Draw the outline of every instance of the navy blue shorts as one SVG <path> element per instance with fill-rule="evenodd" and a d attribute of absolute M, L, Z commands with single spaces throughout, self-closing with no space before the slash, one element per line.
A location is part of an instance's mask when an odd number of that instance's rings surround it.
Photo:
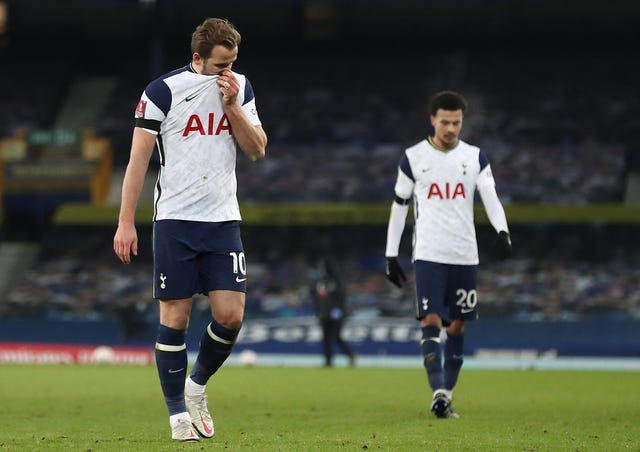
<path fill-rule="evenodd" d="M 477 265 L 454 265 L 423 261 L 414 261 L 417 299 L 416 304 L 416 316 L 419 321 L 428 314 L 438 314 L 445 321 L 456 319 L 473 320 L 477 318 L 477 292 L 476 288 L 477 276 Z"/>
<path fill-rule="evenodd" d="M 206 294 L 213 290 L 226 290 L 246 292 L 246 263 L 238 221 L 218 222 L 202 222 L 175 220 L 160 220 L 153 223 L 154 280 L 153 291 L 154 298 L 163 300 L 189 298 L 198 293 Z"/>

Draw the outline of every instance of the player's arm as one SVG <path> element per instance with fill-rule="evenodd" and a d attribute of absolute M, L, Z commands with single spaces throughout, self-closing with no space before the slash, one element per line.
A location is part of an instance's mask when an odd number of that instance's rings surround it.
<path fill-rule="evenodd" d="M 492 175 L 490 165 L 487 164 L 480 174 L 479 177 L 478 191 L 484 206 L 488 219 L 498 234 L 498 253 L 501 258 L 507 258 L 511 253 L 511 240 L 505 212 L 503 206 L 498 197 L 495 186 L 495 182 Z"/>
<path fill-rule="evenodd" d="M 240 85 L 233 72 L 225 69 L 217 81 L 222 95 L 222 103 L 224 111 L 231 125 L 233 131 L 233 135 L 242 151 L 253 161 L 259 160 L 265 157 L 267 141 L 267 137 L 263 128 L 259 125 L 254 125 L 249 119 L 244 112 L 242 106 L 238 104 L 237 97 L 240 89 Z"/>
<path fill-rule="evenodd" d="M 135 213 L 139 196 L 143 186 L 150 159 L 155 145 L 156 136 L 140 127 L 134 127 L 130 159 L 126 169 L 122 187 L 121 203 L 117 230 L 114 239 L 114 251 L 122 262 L 128 265 L 131 261 L 131 253 L 137 256 L 138 248 L 138 240 L 135 225 Z"/>
<path fill-rule="evenodd" d="M 399 198 L 397 195 L 391 205 L 390 213 L 387 230 L 387 239 L 386 244 L 385 257 L 390 258 L 390 257 L 397 258 L 399 253 L 399 248 L 402 236 L 406 223 L 406 219 L 408 212 L 410 199 Z"/>
<path fill-rule="evenodd" d="M 398 287 L 402 287 L 402 282 L 407 280 L 404 272 L 398 262 L 399 248 L 403 231 L 405 227 L 410 201 L 412 197 L 414 182 L 406 173 L 412 174 L 405 154 L 401 162 L 395 187 L 395 197 L 391 206 L 389 220 L 387 230 L 387 237 L 385 253 L 386 263 L 385 273 L 387 277 L 392 283 Z"/>

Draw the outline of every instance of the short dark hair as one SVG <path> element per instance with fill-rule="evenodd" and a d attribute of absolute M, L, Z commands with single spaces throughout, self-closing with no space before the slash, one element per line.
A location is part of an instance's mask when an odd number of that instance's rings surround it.
<path fill-rule="evenodd" d="M 207 18 L 204 22 L 199 25 L 192 34 L 191 47 L 192 54 L 197 53 L 203 58 L 209 58 L 212 50 L 216 45 L 221 45 L 231 50 L 240 45 L 241 36 L 233 24 L 226 19 L 216 18 Z"/>
<path fill-rule="evenodd" d="M 432 96 L 428 104 L 428 113 L 432 116 L 436 116 L 438 110 L 441 109 L 448 111 L 462 110 L 464 114 L 468 106 L 467 100 L 459 93 L 452 91 L 441 91 Z"/>

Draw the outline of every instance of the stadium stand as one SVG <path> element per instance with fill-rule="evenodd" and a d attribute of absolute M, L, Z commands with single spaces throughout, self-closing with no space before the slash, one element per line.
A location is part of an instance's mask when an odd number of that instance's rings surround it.
<path fill-rule="evenodd" d="M 598 15 L 592 33 L 590 25 L 549 20 L 542 31 L 532 22 L 545 14 L 499 23 L 486 39 L 477 39 L 490 17 L 480 17 L 474 28 L 454 21 L 466 15 L 454 13 L 428 27 L 408 15 L 395 22 L 395 9 L 389 8 L 390 19 L 353 27 L 357 14 L 348 15 L 344 29 L 336 25 L 331 41 L 313 41 L 301 22 L 284 28 L 274 7 L 274 21 L 244 16 L 239 6 L 233 10 L 245 40 L 236 69 L 248 76 L 256 91 L 259 111 L 269 137 L 268 158 L 256 165 L 238 158 L 239 198 L 242 203 L 390 202 L 397 163 L 404 148 L 429 134 L 425 106 L 428 96 L 442 88 L 463 91 L 472 103 L 465 125 L 465 137 L 488 152 L 498 184 L 497 190 L 506 204 L 548 204 L 637 203 L 640 198 L 638 111 L 640 60 L 626 33 L 637 28 L 617 24 L 623 13 L 614 17 L 615 27 Z M 76 81 L 99 80 L 90 120 L 97 136 L 109 138 L 114 148 L 112 192 L 107 198 L 112 205 L 118 203 L 121 177 L 128 159 L 134 108 L 146 83 L 159 72 L 187 64 L 190 50 L 170 44 L 175 35 L 183 36 L 202 16 L 196 1 L 177 14 L 172 2 L 157 2 L 175 13 L 164 37 L 150 23 L 150 2 L 119 0 L 118 8 L 132 8 L 118 28 L 115 15 L 104 16 L 106 26 L 71 25 L 68 17 L 58 26 L 44 16 L 56 13 L 50 8 L 27 8 L 37 0 L 12 3 L 19 24 L 0 47 L 0 137 L 12 136 L 18 129 L 55 127 L 67 105 L 74 105 Z M 494 259 L 490 253 L 491 229 L 479 225 L 482 266 L 479 274 L 482 318 L 574 322 L 596 318 L 638 319 L 640 315 L 640 266 L 636 224 L 593 224 L 513 225 L 515 259 L 504 264 Z M 17 273 L 3 273 L 0 318 L 81 319 L 116 319 L 129 339 L 157 320 L 156 304 L 151 301 L 149 225 L 140 225 L 141 254 L 133 266 L 121 266 L 110 249 L 114 228 L 107 226 L 59 226 L 38 232 L 38 250 L 28 249 L 36 258 Z M 413 289 L 395 290 L 382 276 L 384 228 L 378 224 L 353 228 L 342 226 L 249 226 L 242 229 L 252 277 L 247 305 L 248 319 L 295 318 L 313 315 L 308 293 L 314 274 L 317 235 L 330 234 L 348 277 L 352 318 L 413 317 Z M 376 34 L 381 23 L 389 33 L 389 22 L 406 24 L 403 30 L 383 42 Z M 43 43 L 41 33 L 46 34 L 47 52 L 38 52 L 38 65 L 47 75 L 33 69 L 33 48 Z M 199 299 L 194 310 L 195 320 L 208 317 L 208 307 Z M 439 47 L 433 37 L 442 33 L 453 34 L 450 46 Z M 294 15 L 300 2 L 283 1 L 281 11 Z M 0 255 L 14 256 L 3 234 Z M 90 2 L 104 14 L 110 2 Z M 333 2 L 356 11 L 359 2 Z M 88 57 L 79 60 L 69 49 L 82 49 Z M 1 261 L 3 268 L 15 267 L 10 261 Z M 80 1 L 74 16 L 82 16 Z"/>
<path fill-rule="evenodd" d="M 577 320 L 593 316 L 620 315 L 634 317 L 640 316 L 640 250 L 634 236 L 636 227 L 612 226 L 545 226 L 515 227 L 513 232 L 517 255 L 509 262 L 499 262 L 491 253 L 492 234 L 488 227 L 479 228 L 483 264 L 479 273 L 479 290 L 481 294 L 481 313 L 483 317 L 527 318 L 531 320 Z M 333 248 L 321 252 L 335 252 L 345 270 L 353 316 L 411 317 L 414 311 L 412 286 L 399 291 L 389 285 L 381 271 L 384 264 L 380 250 L 372 246 L 385 235 L 381 226 L 357 227 L 357 236 L 353 228 L 301 226 L 293 228 L 245 226 L 244 243 L 253 256 L 248 267 L 251 280 L 246 311 L 251 318 L 275 318 L 313 315 L 313 309 L 309 290 L 316 278 L 319 237 L 327 237 Z M 134 313 L 140 321 L 153 320 L 156 304 L 151 302 L 149 231 L 144 227 L 139 233 L 142 241 L 140 257 L 130 266 L 122 266 L 111 253 L 110 244 L 112 228 L 80 227 L 57 227 L 45 240 L 39 256 L 2 305 L 4 314 L 19 315 L 43 315 L 50 318 L 121 317 L 122 312 Z M 200 302 L 193 315 L 208 317 L 208 305 Z"/>
<path fill-rule="evenodd" d="M 241 157 L 238 161 L 239 197 L 246 202 L 319 201 L 379 202 L 389 198 L 394 179 L 394 168 L 405 147 L 425 137 L 430 132 L 425 107 L 427 97 L 438 89 L 454 88 L 469 95 L 471 105 L 465 137 L 477 144 L 488 153 L 499 183 L 498 190 L 506 202 L 564 203 L 617 202 L 624 198 L 626 159 L 636 143 L 631 138 L 632 123 L 624 118 L 631 117 L 637 107 L 628 93 L 638 91 L 633 80 L 624 78 L 614 85 L 602 86 L 603 74 L 598 71 L 583 72 L 585 67 L 597 67 L 600 55 L 577 55 L 557 60 L 550 56 L 523 57 L 517 52 L 490 57 L 500 72 L 485 63 L 489 55 L 460 53 L 446 58 L 441 72 L 454 75 L 444 82 L 440 70 L 434 73 L 427 64 L 415 64 L 418 55 L 410 55 L 398 65 L 413 68 L 403 76 L 403 86 L 392 90 L 381 86 L 375 77 L 366 78 L 370 63 L 365 59 L 337 57 L 307 60 L 303 57 L 279 64 L 282 72 L 297 76 L 275 81 L 258 72 L 247 74 L 255 86 L 260 114 L 270 137 L 269 159 L 256 166 Z M 117 92 L 104 111 L 99 133 L 110 136 L 117 145 L 116 161 L 122 169 L 128 157 L 132 112 L 145 82 L 141 80 L 121 79 Z M 325 68 L 335 66 L 348 69 L 349 79 L 358 80 L 345 97 L 341 79 Z M 514 86 L 509 81 L 517 78 L 519 85 L 527 87 L 527 95 L 513 95 Z M 566 91 L 563 80 L 580 80 L 580 84 Z M 589 93 L 601 90 L 602 96 L 590 97 Z"/>

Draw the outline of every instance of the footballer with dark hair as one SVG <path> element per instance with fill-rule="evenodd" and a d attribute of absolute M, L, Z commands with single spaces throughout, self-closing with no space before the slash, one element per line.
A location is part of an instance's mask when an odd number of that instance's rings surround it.
<path fill-rule="evenodd" d="M 511 253 L 511 241 L 504 209 L 498 197 L 488 158 L 481 149 L 458 139 L 468 102 L 461 94 L 451 91 L 442 91 L 433 96 L 428 103 L 428 110 L 434 134 L 405 150 L 399 164 L 387 232 L 386 251 L 386 277 L 399 288 L 407 279 L 398 261 L 399 248 L 409 206 L 412 201 L 415 219 L 412 258 L 415 272 L 416 298 L 416 316 L 422 328 L 421 346 L 429 384 L 433 395 L 431 410 L 438 418 L 458 418 L 451 405 L 453 393 L 463 362 L 464 327 L 466 321 L 476 319 L 478 297 L 476 289 L 476 277 L 479 260 L 474 221 L 474 193 L 478 191 L 490 221 L 497 234 L 500 256 L 505 257 Z M 445 345 L 441 346 L 441 329 L 446 326 Z"/>

